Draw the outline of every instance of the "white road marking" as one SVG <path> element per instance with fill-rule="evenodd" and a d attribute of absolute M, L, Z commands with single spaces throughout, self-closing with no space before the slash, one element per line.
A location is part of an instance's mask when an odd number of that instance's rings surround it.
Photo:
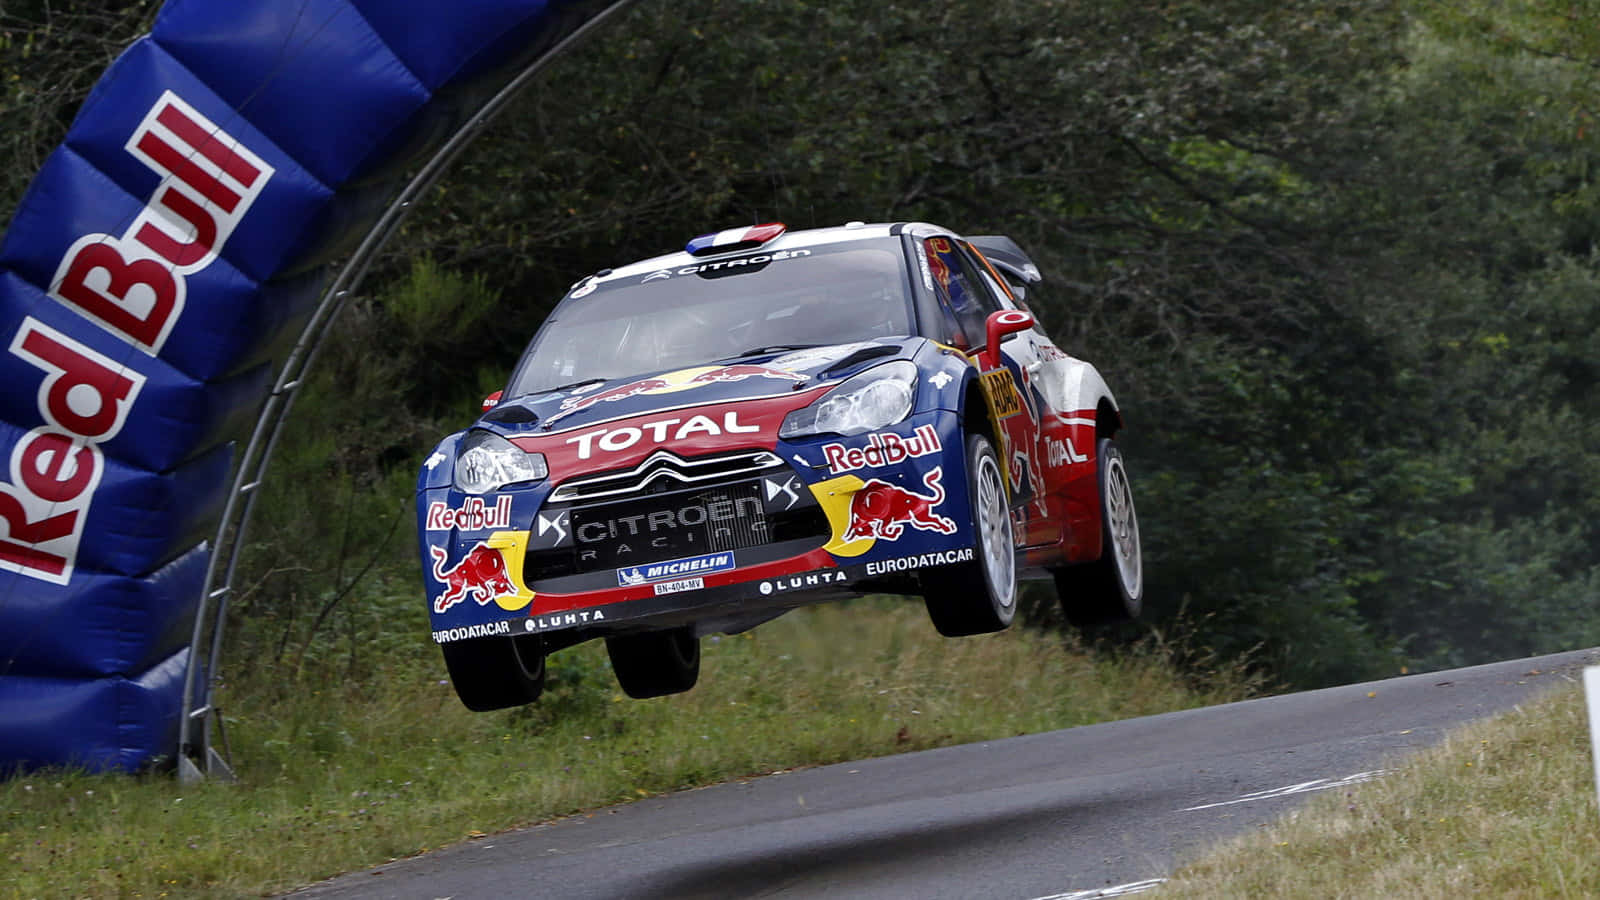
<path fill-rule="evenodd" d="M 1164 883 L 1167 878 L 1154 878 L 1106 888 L 1083 890 L 1037 897 L 1033 900 L 1097 900 L 1101 898 L 1123 897 L 1151 890 Z"/>
<path fill-rule="evenodd" d="M 1381 769 L 1357 773 L 1338 779 L 1319 779 L 1278 788 L 1246 794 L 1235 799 L 1185 808 L 1181 811 L 1194 811 L 1275 798 L 1339 788 L 1361 783 L 1381 777 L 1390 771 Z"/>

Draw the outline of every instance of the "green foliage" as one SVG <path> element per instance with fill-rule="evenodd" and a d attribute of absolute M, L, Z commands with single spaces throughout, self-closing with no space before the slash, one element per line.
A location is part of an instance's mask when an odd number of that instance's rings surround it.
<path fill-rule="evenodd" d="M 405 607 L 393 590 L 415 576 L 409 483 L 433 439 L 464 424 L 565 288 L 588 271 L 668 250 L 709 229 L 781 219 L 795 228 L 858 219 L 926 219 L 971 232 L 1006 232 L 1031 250 L 1048 279 L 1029 299 L 1063 347 L 1101 367 L 1126 411 L 1125 448 L 1146 532 L 1152 626 L 1164 630 L 1186 615 L 1209 651 L 1254 663 L 1281 683 L 1307 685 L 1577 645 L 1600 640 L 1592 593 L 1600 576 L 1600 408 L 1600 147 L 1596 140 L 1600 40 L 1594 8 L 1552 0 L 1354 0 L 1292 5 L 1256 0 L 1185 0 L 1157 5 L 1014 0 L 923 5 L 787 0 L 695 0 L 680 5 L 640 4 L 548 71 L 485 135 L 391 243 L 372 280 L 372 296 L 348 309 L 286 436 L 255 530 L 238 641 L 242 661 L 344 658 L 358 672 L 365 647 L 396 633 L 420 640 L 420 596 Z M 26 173 L 59 135 L 93 72 L 145 20 L 151 4 L 18 5 L 0 14 L 0 140 Z M 552 691 L 556 705 L 589 703 L 579 681 Z"/>
<path fill-rule="evenodd" d="M 467 423 L 492 382 L 503 380 L 503 370 L 482 361 L 476 348 L 498 315 L 499 298 L 482 279 L 448 272 L 427 257 L 415 259 L 407 277 L 393 283 L 376 298 L 356 300 L 344 311 L 323 347 L 275 454 L 241 567 L 242 599 L 236 604 L 233 653 L 245 661 L 289 662 L 299 671 L 307 660 L 346 659 L 350 677 L 362 677 L 395 646 L 418 642 L 427 631 L 425 604 L 420 602 L 413 493 L 419 463 L 439 437 Z"/>
<path fill-rule="evenodd" d="M 0 172 L 0 213 L 10 213 L 49 151 L 62 139 L 80 103 L 103 71 L 136 35 L 149 28 L 160 0 L 9 0 L 0 7 L 0 157 L 6 164 Z"/>

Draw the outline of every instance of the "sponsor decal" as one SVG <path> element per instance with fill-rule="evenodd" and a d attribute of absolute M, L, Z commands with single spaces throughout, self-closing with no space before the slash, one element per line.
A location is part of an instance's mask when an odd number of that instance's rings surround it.
<path fill-rule="evenodd" d="M 737 410 L 724 413 L 720 423 L 706 415 L 694 415 L 688 418 L 670 418 L 647 422 L 637 426 L 594 429 L 567 439 L 565 443 L 576 445 L 578 460 L 590 459 L 597 450 L 608 453 L 625 451 L 636 444 L 648 434 L 654 443 L 661 444 L 669 440 L 681 441 L 697 434 L 716 436 L 725 434 L 755 433 L 760 431 L 760 426 L 742 424 Z"/>
<path fill-rule="evenodd" d="M 85 520 L 105 467 L 100 444 L 114 437 L 123 429 L 129 411 L 146 378 L 31 318 L 24 321 L 8 350 L 46 373 L 37 393 L 37 405 L 47 424 L 30 431 L 13 449 L 9 462 L 10 484 L 0 484 L 0 521 L 6 538 L 0 539 L 0 568 L 61 585 L 70 581 Z"/>
<path fill-rule="evenodd" d="M 932 424 L 919 426 L 909 438 L 895 433 L 880 433 L 869 435 L 867 447 L 847 447 L 840 443 L 825 444 L 821 448 L 831 475 L 866 468 L 879 468 L 898 464 L 906 460 L 939 452 L 943 449 L 936 429 Z"/>
<path fill-rule="evenodd" d="M 732 570 L 736 565 L 733 552 L 719 552 L 704 555 L 642 565 L 617 570 L 618 586 L 633 586 L 687 576 Z"/>
<path fill-rule="evenodd" d="M 866 563 L 866 576 L 872 576 L 909 571 L 932 566 L 937 566 L 972 561 L 974 553 L 973 547 L 926 553 L 894 559 Z"/>
<path fill-rule="evenodd" d="M 996 418 L 1004 419 L 1016 415 L 1021 412 L 1020 396 L 1016 388 L 1014 379 L 1009 369 L 1003 367 L 982 373 L 981 378 L 984 391 L 989 399 Z"/>
<path fill-rule="evenodd" d="M 487 506 L 481 497 L 468 497 L 459 509 L 452 510 L 442 500 L 431 503 L 425 520 L 426 530 L 448 530 L 453 528 L 465 531 L 473 531 L 508 528 L 511 523 L 511 497 L 507 495 L 499 497 L 493 507 Z"/>
<path fill-rule="evenodd" d="M 713 384 L 740 382 L 754 378 L 760 378 L 791 382 L 803 382 L 807 377 L 762 365 L 746 364 L 734 364 L 722 366 L 704 366 L 671 372 L 604 389 L 569 397 L 561 403 L 559 411 L 546 420 L 547 426 L 567 416 L 602 403 L 614 402 L 637 396 L 673 393 L 702 387 Z"/>
<path fill-rule="evenodd" d="M 598 610 L 585 610 L 541 616 L 531 616 L 523 621 L 524 632 L 532 633 L 605 621 L 604 611 Z"/>
<path fill-rule="evenodd" d="M 844 542 L 869 537 L 892 541 L 900 539 L 908 526 L 917 530 L 948 534 L 956 533 L 957 527 L 953 520 L 936 512 L 947 496 L 942 484 L 942 467 L 934 467 L 924 476 L 923 483 L 930 493 L 921 494 L 878 479 L 869 481 L 852 495 L 849 509 L 850 523 L 843 537 Z"/>
<path fill-rule="evenodd" d="M 676 581 L 658 583 L 654 584 L 654 592 L 656 596 L 704 589 L 704 578 L 695 577 Z"/>
<path fill-rule="evenodd" d="M 1052 467 L 1059 467 L 1068 463 L 1080 463 L 1088 461 L 1087 456 L 1077 452 L 1070 438 L 1059 440 L 1052 438 L 1045 438 L 1046 452 L 1049 463 Z"/>
<path fill-rule="evenodd" d="M 1014 449 L 1011 455 L 1010 463 L 1007 468 L 1008 478 L 1012 497 L 1019 496 L 1025 493 L 1024 487 L 1031 489 L 1033 481 L 1024 479 L 1034 479 L 1030 456 L 1020 449 Z"/>
<path fill-rule="evenodd" d="M 564 546 L 571 543 L 570 510 L 562 510 L 549 514 L 543 511 L 537 513 L 537 519 L 535 537 L 531 544 L 541 549 Z M 546 535 L 554 535 L 547 539 Z"/>
<path fill-rule="evenodd" d="M 480 605 L 486 605 L 503 596 L 515 595 L 519 592 L 512 582 L 502 552 L 480 541 L 453 567 L 445 570 L 444 565 L 448 555 L 445 549 L 431 545 L 429 549 L 434 562 L 433 577 L 445 585 L 445 590 L 434 599 L 433 612 L 441 614 L 471 596 Z"/>
<path fill-rule="evenodd" d="M 503 620 L 498 622 L 438 630 L 432 631 L 432 638 L 435 643 L 442 644 L 481 637 L 507 635 L 511 633 L 511 622 Z"/>
<path fill-rule="evenodd" d="M 782 251 L 682 267 L 675 270 L 669 269 L 660 269 L 645 276 L 641 283 L 666 279 L 676 276 L 692 275 L 723 270 L 729 270 L 752 265 L 763 265 L 769 263 L 810 256 L 813 251 L 801 249 L 800 250 Z"/>
<path fill-rule="evenodd" d="M 846 573 L 840 570 L 825 570 L 763 581 L 758 588 L 763 595 L 823 587 L 830 585 L 843 583 L 848 580 Z"/>
<path fill-rule="evenodd" d="M 916 254 L 918 261 L 922 279 L 924 285 L 929 292 L 934 291 L 934 285 L 929 263 L 927 252 L 924 246 L 919 244 L 916 248 Z"/>
<path fill-rule="evenodd" d="M 570 296 L 575 299 L 580 299 L 592 293 L 597 287 L 598 282 L 591 279 L 580 286 L 571 292 Z"/>
<path fill-rule="evenodd" d="M 210 266 L 276 170 L 168 90 L 159 97 L 124 146 L 130 154 L 161 177 L 158 186 L 122 235 L 88 234 L 75 241 L 61 259 L 48 293 L 117 337 L 153 356 L 165 342 L 183 312 L 187 277 Z M 0 484 L 0 569 L 58 585 L 71 580 L 84 526 L 105 467 L 100 445 L 119 434 L 146 378 L 126 359 L 112 361 L 31 317 L 24 319 L 8 348 L 10 353 L 45 371 L 36 405 L 45 424 L 29 432 L 13 450 L 9 462 L 10 484 Z"/>
<path fill-rule="evenodd" d="M 931 272 L 938 285 L 948 294 L 950 282 L 950 272 L 948 266 L 940 256 L 930 255 L 928 259 Z"/>
<path fill-rule="evenodd" d="M 739 528 L 764 529 L 760 500 L 755 497 L 720 498 L 706 503 L 692 503 L 675 509 L 661 510 L 584 522 L 576 528 L 575 537 L 580 544 L 641 537 L 654 539 L 658 534 L 664 539 L 667 533 L 686 527 L 695 528 L 706 526 L 712 537 L 720 537 L 729 531 L 729 526 L 720 523 L 740 522 Z"/>
<path fill-rule="evenodd" d="M 78 239 L 67 252 L 53 278 L 50 295 L 77 307 L 99 325 L 152 354 L 159 350 L 181 315 L 185 300 L 186 276 L 209 267 L 276 171 L 169 90 L 157 100 L 124 148 L 163 180 L 121 237 L 94 233 Z"/>
<path fill-rule="evenodd" d="M 954 378 L 947 372 L 941 371 L 930 377 L 929 381 L 937 388 L 941 390 L 947 386 Z"/>
<path fill-rule="evenodd" d="M 934 280 L 948 293 L 950 286 L 951 275 L 949 266 L 942 256 L 952 253 L 951 243 L 943 237 L 935 237 L 924 241 L 928 252 L 928 261 Z"/>
<path fill-rule="evenodd" d="M 768 508 L 775 510 L 780 509 L 786 511 L 791 509 L 800 502 L 801 497 L 796 489 L 802 484 L 795 475 L 788 475 L 781 479 L 775 478 L 769 478 L 763 479 L 763 489 Z"/>

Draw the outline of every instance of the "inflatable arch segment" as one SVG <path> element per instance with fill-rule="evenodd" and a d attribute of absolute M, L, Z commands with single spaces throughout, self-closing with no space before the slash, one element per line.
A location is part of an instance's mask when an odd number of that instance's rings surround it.
<path fill-rule="evenodd" d="M 107 70 L 24 196 L 0 245 L 0 650 L 0 775 L 46 765 L 75 765 L 98 771 L 137 771 L 194 753 L 189 723 L 207 711 L 211 672 L 232 565 L 218 548 L 236 541 L 250 505 L 238 500 L 262 469 L 297 381 L 325 325 L 407 205 L 530 72 L 625 3 L 526 0 L 168 0 L 153 26 Z"/>

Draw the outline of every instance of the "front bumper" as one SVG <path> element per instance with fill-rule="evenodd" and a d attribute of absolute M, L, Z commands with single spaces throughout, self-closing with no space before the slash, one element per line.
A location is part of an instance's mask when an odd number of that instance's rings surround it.
<path fill-rule="evenodd" d="M 489 635 L 576 631 L 576 639 L 673 625 L 760 618 L 760 613 L 873 592 L 916 592 L 921 569 L 970 561 L 974 544 L 962 440 L 956 414 L 935 409 L 873 435 L 780 441 L 769 447 L 730 447 L 692 457 L 677 457 L 667 447 L 625 470 L 581 474 L 473 498 L 426 478 L 418 496 L 419 532 L 435 642 L 443 643 Z"/>

